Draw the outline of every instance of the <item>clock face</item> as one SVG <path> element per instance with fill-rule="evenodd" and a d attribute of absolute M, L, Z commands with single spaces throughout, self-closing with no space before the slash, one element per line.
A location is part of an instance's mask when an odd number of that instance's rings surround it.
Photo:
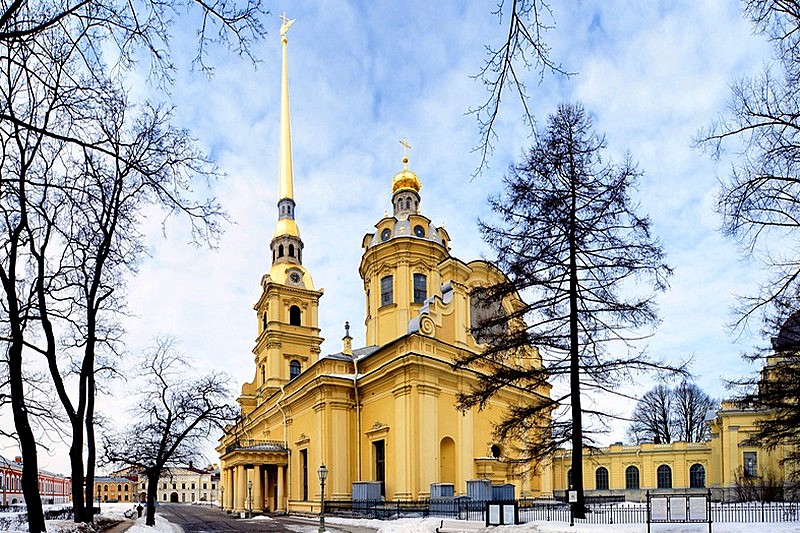
<path fill-rule="evenodd" d="M 425 237 L 425 229 L 420 225 L 416 225 L 414 228 L 414 235 L 418 237 L 423 238 Z"/>
<path fill-rule="evenodd" d="M 387 241 L 391 236 L 391 230 L 387 228 L 388 229 L 384 229 L 381 233 L 381 240 L 383 241 Z"/>
<path fill-rule="evenodd" d="M 301 277 L 300 273 L 296 272 L 292 272 L 289 277 L 290 277 L 290 281 L 293 283 L 299 283 L 301 279 Z"/>

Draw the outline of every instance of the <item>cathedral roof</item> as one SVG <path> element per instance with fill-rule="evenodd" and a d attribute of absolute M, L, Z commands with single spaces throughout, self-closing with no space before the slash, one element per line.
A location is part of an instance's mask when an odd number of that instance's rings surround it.
<path fill-rule="evenodd" d="M 361 359 L 370 355 L 374 353 L 381 348 L 378 346 L 368 346 L 360 348 L 353 349 L 353 355 L 351 356 L 340 352 L 333 354 L 326 355 L 325 357 L 333 359 L 351 361 L 354 359 Z"/>

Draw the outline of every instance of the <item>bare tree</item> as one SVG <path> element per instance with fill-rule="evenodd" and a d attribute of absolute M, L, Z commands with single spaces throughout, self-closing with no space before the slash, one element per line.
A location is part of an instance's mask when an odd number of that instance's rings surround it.
<path fill-rule="evenodd" d="M 632 415 L 632 421 L 628 431 L 633 440 L 638 443 L 649 441 L 657 443 L 670 443 L 673 438 L 674 415 L 673 392 L 669 387 L 663 384 L 658 384 L 652 389 L 645 393 L 637 403 Z"/>
<path fill-rule="evenodd" d="M 33 377 L 28 369 L 40 354 L 46 363 L 53 387 L 69 422 L 75 520 L 90 520 L 95 456 L 93 415 L 97 372 L 104 368 L 103 358 L 113 356 L 123 333 L 113 317 L 124 305 L 124 276 L 137 264 L 140 249 L 137 213 L 146 205 L 159 205 L 168 211 L 189 215 L 198 242 L 213 240 L 219 208 L 214 202 L 196 203 L 183 196 L 198 175 L 213 175 L 213 169 L 193 145 L 187 133 L 171 126 L 169 110 L 156 104 L 137 114 L 120 90 L 119 79 L 135 65 L 137 59 L 149 58 L 153 78 L 166 85 L 171 81 L 169 36 L 175 13 L 192 6 L 199 15 L 197 66 L 205 70 L 205 47 L 212 42 L 224 42 L 240 53 L 248 56 L 250 43 L 264 34 L 260 19 L 262 9 L 259 0 L 223 0 L 213 3 L 182 1 L 129 3 L 116 0 L 47 0 L 37 3 L 0 1 L 0 147 L 2 151 L 2 185 L 0 205 L 3 216 L 0 280 L 3 288 L 2 339 L 7 369 L 8 396 L 23 460 L 23 484 L 31 532 L 45 530 L 38 490 L 38 462 L 33 414 L 49 413 L 32 404 Z M 71 393 L 65 385 L 73 371 L 77 376 L 77 390 Z"/>
<path fill-rule="evenodd" d="M 660 384 L 641 396 L 631 416 L 632 420 L 628 432 L 634 442 L 652 441 L 658 443 L 669 443 L 675 440 L 687 442 L 703 442 L 708 436 L 708 428 L 704 420 L 708 411 L 717 407 L 717 403 L 708 396 L 698 385 L 685 380 L 673 388 Z"/>
<path fill-rule="evenodd" d="M 591 118 L 579 104 L 563 104 L 549 117 L 547 129 L 540 131 L 524 162 L 511 168 L 502 194 L 489 199 L 499 223 L 480 222 L 484 237 L 496 254 L 498 267 L 508 275 L 506 280 L 479 292 L 483 300 L 501 302 L 522 294 L 529 302 L 490 316 L 479 325 L 480 337 L 487 345 L 483 353 L 465 353 L 458 362 L 458 366 L 479 365 L 485 372 L 477 388 L 459 397 L 461 407 L 484 406 L 492 395 L 503 388 L 515 386 L 535 393 L 552 381 L 566 380 L 566 392 L 533 404 L 513 407 L 496 427 L 498 438 L 527 443 L 528 456 L 533 462 L 548 456 L 555 448 L 571 442 L 572 450 L 573 488 L 577 491 L 576 516 L 584 516 L 582 461 L 583 446 L 592 444 L 593 422 L 604 423 L 611 415 L 581 402 L 588 392 L 620 393 L 620 384 L 640 370 L 675 372 L 681 369 L 649 358 L 632 347 L 657 320 L 654 296 L 646 290 L 665 290 L 670 272 L 658 242 L 651 236 L 649 219 L 638 216 L 630 192 L 640 174 L 629 158 L 617 166 L 602 156 L 605 140 L 594 133 Z M 543 364 L 532 364 L 528 352 L 535 345 Z"/>
<path fill-rule="evenodd" d="M 708 426 L 705 420 L 709 411 L 718 408 L 718 403 L 714 400 L 696 384 L 683 380 L 673 391 L 673 398 L 675 439 L 687 442 L 702 442 L 708 439 L 710 435 Z"/>
<path fill-rule="evenodd" d="M 148 484 L 146 525 L 155 525 L 155 506 L 159 476 L 170 466 L 184 465 L 198 458 L 199 452 L 215 430 L 220 430 L 237 419 L 238 413 L 225 377 L 215 373 L 192 379 L 187 376 L 187 361 L 176 351 L 175 340 L 160 337 L 153 349 L 145 355 L 144 373 L 135 379 L 142 382 L 142 390 L 137 396 L 137 402 L 131 413 L 131 422 L 124 432 L 114 437 L 104 437 L 104 458 L 107 462 L 130 467 L 146 475 Z"/>
<path fill-rule="evenodd" d="M 778 378 L 765 381 L 762 376 L 750 376 L 733 382 L 741 392 L 740 399 L 743 404 L 761 408 L 770 414 L 761 420 L 755 440 L 768 448 L 785 443 L 791 447 L 800 443 L 800 418 L 797 413 L 797 402 L 800 398 L 797 323 L 800 306 L 800 139 L 800 2 L 793 0 L 748 0 L 743 2 L 743 13 L 752 23 L 755 31 L 767 37 L 774 47 L 773 59 L 759 75 L 738 80 L 733 85 L 729 112 L 698 134 L 698 144 L 718 156 L 733 142 L 735 149 L 730 173 L 722 182 L 716 206 L 723 219 L 722 232 L 740 244 L 744 256 L 755 257 L 765 268 L 768 277 L 752 294 L 738 298 L 734 327 L 740 330 L 751 327 L 754 322 L 760 326 L 763 340 L 773 339 L 747 354 L 746 358 L 764 364 L 769 374 Z M 790 453 L 788 461 L 795 470 L 800 463 L 800 454 Z M 774 339 L 782 339 L 776 346 Z"/>
<path fill-rule="evenodd" d="M 800 258 L 796 255 L 800 242 L 800 90 L 800 2 L 793 0 L 745 0 L 742 13 L 751 20 L 755 30 L 770 39 L 775 49 L 775 58 L 759 75 L 738 80 L 733 83 L 729 114 L 722 116 L 697 135 L 697 145 L 709 149 L 717 158 L 731 142 L 736 149 L 729 174 L 722 182 L 717 201 L 717 210 L 722 215 L 722 232 L 739 243 L 745 255 L 757 257 L 772 275 L 751 295 L 739 299 L 735 327 L 746 327 L 752 317 L 762 321 L 764 337 L 769 339 L 792 312 L 800 306 Z"/>
<path fill-rule="evenodd" d="M 479 127 L 479 142 L 474 151 L 481 153 L 481 160 L 475 174 L 482 172 L 488 165 L 488 160 L 493 151 L 496 138 L 495 125 L 505 93 L 510 92 L 517 97 L 522 108 L 523 121 L 533 129 L 536 123 L 529 106 L 529 95 L 525 80 L 527 71 L 535 70 L 540 80 L 547 73 L 570 75 L 551 55 L 551 50 L 543 35 L 555 27 L 554 16 L 548 0 L 499 0 L 493 14 L 497 16 L 505 33 L 499 45 L 486 45 L 487 58 L 476 78 L 482 82 L 488 93 L 487 99 L 468 113 L 475 114 Z"/>

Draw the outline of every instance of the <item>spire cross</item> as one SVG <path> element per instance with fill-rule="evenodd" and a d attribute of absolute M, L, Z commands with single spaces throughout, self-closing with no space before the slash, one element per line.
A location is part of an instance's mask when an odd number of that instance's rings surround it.
<path fill-rule="evenodd" d="M 405 137 L 399 141 L 401 145 L 403 145 L 404 149 L 403 150 L 403 158 L 404 170 L 407 170 L 408 158 L 407 154 L 407 150 L 411 149 L 411 147 L 408 143 L 406 137 Z"/>

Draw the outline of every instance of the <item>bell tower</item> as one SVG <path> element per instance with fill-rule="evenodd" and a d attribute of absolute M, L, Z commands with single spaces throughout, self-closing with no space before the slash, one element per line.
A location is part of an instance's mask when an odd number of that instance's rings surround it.
<path fill-rule="evenodd" d="M 366 344 L 381 346 L 407 333 L 409 321 L 417 316 L 426 299 L 439 291 L 442 280 L 437 266 L 449 256 L 449 235 L 444 229 L 433 225 L 430 219 L 419 213 L 421 183 L 417 175 L 408 168 L 409 159 L 406 151 L 411 148 L 404 139 L 400 143 L 404 145 L 403 169 L 394 176 L 392 182 L 392 194 L 393 216 L 386 216 L 375 225 L 377 231 L 364 236 L 362 243 L 364 251 L 359 269 L 366 295 Z"/>
<path fill-rule="evenodd" d="M 240 400 L 244 413 L 249 411 L 318 360 L 322 341 L 318 324 L 318 304 L 324 290 L 316 290 L 309 272 L 303 264 L 303 244 L 295 217 L 296 202 L 294 197 L 288 79 L 287 31 L 294 21 L 282 16 L 283 23 L 281 27 L 282 59 L 279 161 L 279 196 L 277 204 L 278 215 L 270 245 L 271 270 L 261 278 L 262 293 L 254 308 L 257 317 L 258 333 L 254 349 L 256 372 L 253 382 L 244 384 Z"/>

